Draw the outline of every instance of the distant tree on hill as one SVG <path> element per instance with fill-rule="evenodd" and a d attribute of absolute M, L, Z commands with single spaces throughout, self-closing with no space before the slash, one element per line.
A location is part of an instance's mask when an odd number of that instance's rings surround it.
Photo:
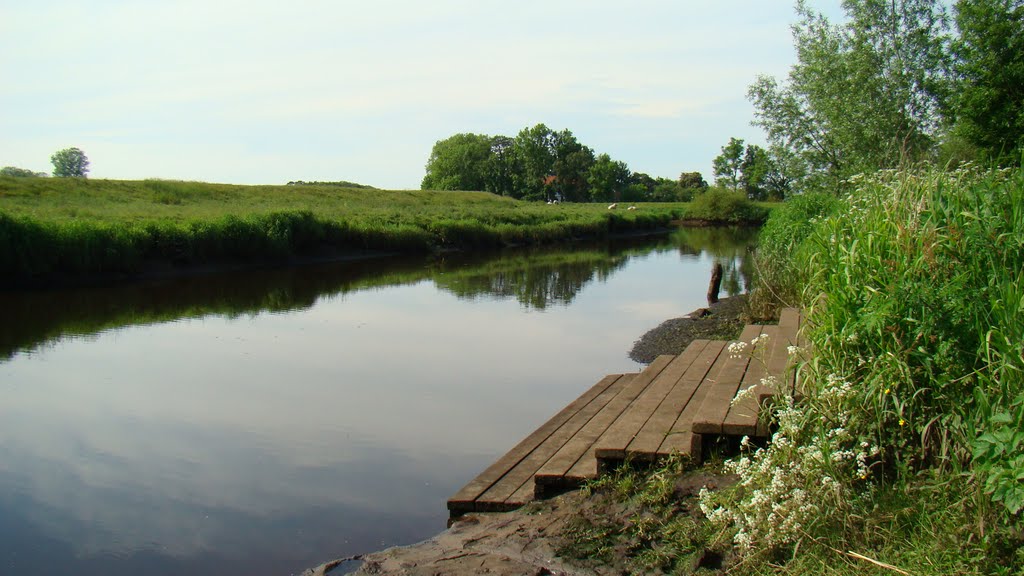
<path fill-rule="evenodd" d="M 489 160 L 491 153 L 492 138 L 486 135 L 467 133 L 460 133 L 435 143 L 426 167 L 426 174 L 421 184 L 421 190 L 445 190 L 482 191 L 486 188 L 490 171 Z"/>
<path fill-rule="evenodd" d="M 51 161 L 54 167 L 53 176 L 58 177 L 78 177 L 85 178 L 89 168 L 89 161 L 83 151 L 76 147 L 72 147 L 55 152 L 51 157 Z"/>
<path fill-rule="evenodd" d="M 0 176 L 19 177 L 45 177 L 46 173 L 37 173 L 27 169 L 10 166 L 0 168 Z"/>

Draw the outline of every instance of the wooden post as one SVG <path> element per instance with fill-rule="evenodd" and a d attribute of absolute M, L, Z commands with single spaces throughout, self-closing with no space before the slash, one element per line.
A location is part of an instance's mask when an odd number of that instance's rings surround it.
<path fill-rule="evenodd" d="M 723 273 L 723 267 L 721 263 L 716 262 L 713 267 L 710 284 L 707 293 L 707 299 L 709 306 L 718 302 Z"/>

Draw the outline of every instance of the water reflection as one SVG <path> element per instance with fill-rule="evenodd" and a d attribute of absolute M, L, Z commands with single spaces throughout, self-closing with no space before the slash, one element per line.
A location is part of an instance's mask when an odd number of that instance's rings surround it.
<path fill-rule="evenodd" d="M 0 561 L 4 573 L 153 574 L 291 574 L 327 558 L 420 540 L 444 526 L 444 498 L 604 374 L 639 369 L 626 355 L 633 340 L 653 325 L 701 305 L 713 259 L 742 260 L 744 237 L 731 244 L 706 231 L 680 231 L 675 236 L 560 251 L 510 252 L 491 259 L 452 254 L 429 261 L 361 262 L 168 281 L 124 287 L 2 296 L 4 362 L 0 362 Z M 734 265 L 737 287 L 746 281 L 743 264 Z"/>
<path fill-rule="evenodd" d="M 439 288 L 464 298 L 490 297 L 513 298 L 525 306 L 541 310 L 551 305 L 568 305 L 587 283 L 603 280 L 622 267 L 631 256 L 677 250 L 685 257 L 708 253 L 724 266 L 723 290 L 731 296 L 740 293 L 752 282 L 752 260 L 746 256 L 757 235 L 756 228 L 696 228 L 676 230 L 672 235 L 650 238 L 620 239 L 610 244 L 582 244 L 574 249 L 509 250 L 501 254 L 475 255 L 451 254 L 429 259 L 392 258 L 345 262 L 295 268 L 243 271 L 120 285 L 67 290 L 0 292 L 0 308 L 6 317 L 0 326 L 0 360 L 10 358 L 15 352 L 30 350 L 69 335 L 88 335 L 123 326 L 145 324 L 216 315 L 229 318 L 266 312 L 280 313 L 308 309 L 321 298 L 342 295 L 352 291 L 431 280 Z"/>

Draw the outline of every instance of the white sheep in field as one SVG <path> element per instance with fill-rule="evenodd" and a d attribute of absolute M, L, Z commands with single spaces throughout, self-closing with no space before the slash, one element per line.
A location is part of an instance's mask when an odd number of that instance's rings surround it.
<path fill-rule="evenodd" d="M 617 203 L 613 203 L 608 206 L 608 210 L 613 210 L 617 208 L 618 204 Z"/>
<path fill-rule="evenodd" d="M 636 206 L 632 205 L 628 207 L 627 210 L 636 210 L 637 208 Z"/>

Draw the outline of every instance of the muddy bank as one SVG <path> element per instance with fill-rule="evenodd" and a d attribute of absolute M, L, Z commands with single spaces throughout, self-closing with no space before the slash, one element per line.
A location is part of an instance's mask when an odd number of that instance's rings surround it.
<path fill-rule="evenodd" d="M 636 341 L 628 356 L 635 361 L 646 364 L 653 361 L 657 356 L 665 354 L 678 355 L 695 339 L 708 339 L 731 340 L 738 336 L 747 320 L 747 296 L 743 294 L 721 300 L 707 308 L 699 309 L 684 317 L 667 320 L 657 327 L 649 331 Z"/>

